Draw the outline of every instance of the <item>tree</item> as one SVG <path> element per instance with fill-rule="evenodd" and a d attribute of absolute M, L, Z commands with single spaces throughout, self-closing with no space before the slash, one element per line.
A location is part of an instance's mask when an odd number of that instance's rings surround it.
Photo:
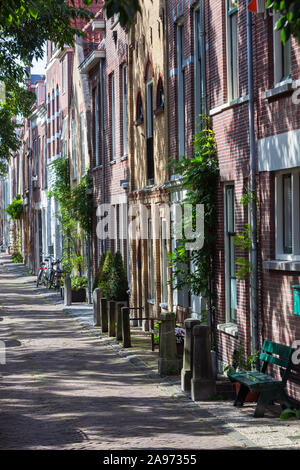
<path fill-rule="evenodd" d="M 16 132 L 18 126 L 13 117 L 21 115 L 28 117 L 34 99 L 33 95 L 27 91 L 28 67 L 30 67 L 34 59 L 43 58 L 45 41 L 50 40 L 58 47 L 62 48 L 66 45 L 73 46 L 75 35 L 81 36 L 85 34 L 76 26 L 78 18 L 87 21 L 94 16 L 88 9 L 93 0 L 83 0 L 84 7 L 77 7 L 74 0 L 1 0 L 0 5 L 0 83 L 5 83 L 6 93 L 6 101 L 0 105 L 0 175 L 4 176 L 11 153 L 15 152 L 21 144 Z M 104 7 L 109 18 L 118 12 L 121 26 L 132 24 L 136 13 L 139 9 L 139 0 L 105 0 Z"/>
<path fill-rule="evenodd" d="M 276 24 L 276 29 L 281 31 L 281 35 L 282 41 L 284 45 L 291 35 L 295 36 L 300 43 L 300 0 L 266 0 L 266 7 L 273 10 L 273 11 L 281 14 Z"/>

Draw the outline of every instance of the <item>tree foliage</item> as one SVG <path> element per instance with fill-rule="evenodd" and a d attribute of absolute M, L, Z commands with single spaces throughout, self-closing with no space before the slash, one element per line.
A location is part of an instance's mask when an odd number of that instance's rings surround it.
<path fill-rule="evenodd" d="M 276 29 L 280 30 L 282 42 L 285 44 L 291 35 L 295 36 L 300 43 L 300 0 L 266 0 L 266 7 L 280 14 L 280 16 L 276 24 Z"/>
<path fill-rule="evenodd" d="M 23 211 L 23 203 L 20 195 L 17 195 L 15 199 L 11 202 L 5 210 L 11 217 L 14 220 L 18 220 L 21 218 Z"/>

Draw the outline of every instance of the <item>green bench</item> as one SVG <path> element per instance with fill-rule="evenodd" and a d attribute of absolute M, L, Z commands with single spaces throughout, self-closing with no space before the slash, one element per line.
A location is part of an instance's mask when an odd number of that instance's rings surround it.
<path fill-rule="evenodd" d="M 242 407 L 249 391 L 259 393 L 257 405 L 254 413 L 254 417 L 263 417 L 266 406 L 274 400 L 278 399 L 283 410 L 286 407 L 290 407 L 289 401 L 284 389 L 292 366 L 291 359 L 293 348 L 265 340 L 263 344 L 262 351 L 259 358 L 262 362 L 260 371 L 241 371 L 228 374 L 229 379 L 233 382 L 240 382 L 241 385 L 235 401 L 234 406 Z M 280 367 L 282 380 L 278 380 L 265 373 L 269 363 Z"/>

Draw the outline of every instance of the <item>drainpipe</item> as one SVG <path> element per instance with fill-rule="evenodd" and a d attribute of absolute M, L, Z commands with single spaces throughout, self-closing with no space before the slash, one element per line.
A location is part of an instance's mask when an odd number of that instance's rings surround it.
<path fill-rule="evenodd" d="M 99 71 L 100 77 L 100 103 L 101 123 L 100 132 L 101 142 L 102 172 L 102 184 L 101 193 L 102 191 L 101 198 L 102 204 L 106 203 L 105 202 L 105 166 L 104 143 L 104 85 L 103 74 L 104 66 L 103 68 L 104 63 L 104 59 L 100 59 L 100 67 Z M 103 242 L 102 249 L 105 253 L 106 251 L 106 239 L 103 239 Z"/>
<path fill-rule="evenodd" d="M 251 199 L 250 204 L 251 241 L 251 251 L 250 256 L 251 260 L 250 283 L 250 309 L 251 331 L 251 344 L 252 352 L 258 350 L 258 274 L 257 247 L 257 212 L 256 197 Z M 249 104 L 249 129 L 250 151 L 250 190 L 251 194 L 256 195 L 256 178 L 257 166 L 255 140 L 254 113 L 254 98 L 253 75 L 253 59 L 252 36 L 252 15 L 247 7 L 247 46 L 248 68 L 248 82 Z"/>

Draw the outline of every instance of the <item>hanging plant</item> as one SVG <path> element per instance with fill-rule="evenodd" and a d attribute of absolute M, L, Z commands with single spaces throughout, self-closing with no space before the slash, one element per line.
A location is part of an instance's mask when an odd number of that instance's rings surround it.
<path fill-rule="evenodd" d="M 20 220 L 21 217 L 23 212 L 23 203 L 21 197 L 21 195 L 17 195 L 15 199 L 8 206 L 5 210 L 11 217 L 14 220 Z"/>

